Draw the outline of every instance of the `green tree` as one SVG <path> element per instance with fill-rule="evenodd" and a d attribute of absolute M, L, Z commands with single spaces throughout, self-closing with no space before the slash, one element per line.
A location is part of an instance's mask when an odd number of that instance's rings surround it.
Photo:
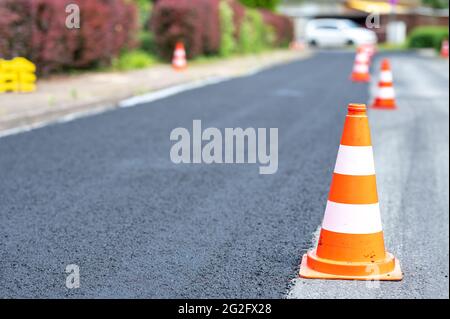
<path fill-rule="evenodd" d="M 268 9 L 274 11 L 277 7 L 281 1 L 282 0 L 240 0 L 241 3 L 249 7 L 258 8 L 263 8 Z"/>
<path fill-rule="evenodd" d="M 449 0 L 422 0 L 423 4 L 436 9 L 442 9 L 449 8 Z"/>

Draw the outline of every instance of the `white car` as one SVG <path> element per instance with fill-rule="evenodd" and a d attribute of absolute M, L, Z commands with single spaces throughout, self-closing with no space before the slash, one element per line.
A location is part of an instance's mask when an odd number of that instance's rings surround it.
<path fill-rule="evenodd" d="M 306 40 L 311 46 L 330 47 L 340 47 L 348 45 L 363 45 L 367 44 L 374 45 L 377 43 L 377 35 L 372 31 L 362 27 L 351 20 L 345 19 L 316 19 L 308 22 L 306 29 Z"/>

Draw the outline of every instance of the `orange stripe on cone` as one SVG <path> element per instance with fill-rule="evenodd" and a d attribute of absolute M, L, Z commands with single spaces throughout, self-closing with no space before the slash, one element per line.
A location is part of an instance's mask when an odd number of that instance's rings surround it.
<path fill-rule="evenodd" d="M 362 176 L 343 175 L 334 173 L 333 176 L 328 200 L 338 203 L 351 204 L 371 204 L 378 203 L 378 199 L 376 181 L 376 175 Z"/>
<path fill-rule="evenodd" d="M 355 262 L 370 262 L 378 260 L 382 260 L 386 257 L 384 243 L 383 232 L 379 232 L 370 234 L 347 234 L 330 231 L 322 229 L 317 249 L 317 254 L 321 256 L 327 256 L 327 257 L 337 261 L 346 261 L 351 260 Z M 370 254 L 363 253 L 366 251 L 371 251 Z"/>
<path fill-rule="evenodd" d="M 381 67 L 380 80 L 378 84 L 378 87 L 375 99 L 372 105 L 372 108 L 392 110 L 396 108 L 395 92 L 393 84 L 393 79 L 392 72 L 389 60 L 383 59 Z"/>
<path fill-rule="evenodd" d="M 391 254 L 385 251 L 384 238 L 381 223 L 376 182 L 376 177 L 374 173 L 373 156 L 370 138 L 370 132 L 365 105 L 359 104 L 351 104 L 349 106 L 338 156 L 321 231 L 317 247 L 303 256 L 300 268 L 300 276 L 304 278 L 327 279 L 384 280 L 401 280 L 403 276 L 397 259 Z M 365 163 L 352 163 L 353 159 Z"/>

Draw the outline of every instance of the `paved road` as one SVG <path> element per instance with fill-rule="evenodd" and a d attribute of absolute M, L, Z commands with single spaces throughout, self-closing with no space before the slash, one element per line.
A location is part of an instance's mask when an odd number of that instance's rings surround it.
<path fill-rule="evenodd" d="M 311 247 L 311 239 L 322 218 L 347 103 L 368 101 L 368 85 L 356 85 L 347 81 L 354 57 L 347 53 L 322 53 L 311 59 L 279 67 L 250 76 L 187 92 L 143 106 L 115 111 L 0 139 L 0 297 L 197 297 L 274 298 L 324 296 L 333 284 L 299 281 L 292 287 L 290 280 L 295 277 L 301 255 Z M 405 76 L 402 82 L 404 103 L 398 113 L 371 113 L 372 128 L 381 135 L 374 137 L 378 174 L 383 185 L 387 185 L 380 197 L 385 202 L 383 215 L 390 249 L 402 259 L 407 276 L 404 288 L 394 288 L 401 292 L 408 289 L 418 297 L 448 296 L 448 107 L 430 96 L 433 102 L 409 95 L 408 83 L 414 79 Z M 174 165 L 169 158 L 171 130 L 177 127 L 191 128 L 193 119 L 201 119 L 204 127 L 279 127 L 279 169 L 276 175 L 259 175 L 257 165 Z M 73 263 L 80 266 L 82 288 L 71 290 L 65 288 L 65 266 Z M 418 59 L 424 67 L 429 80 L 435 83 L 448 81 L 437 62 L 429 63 Z M 436 126 L 429 126 L 419 119 L 433 122 Z M 358 286 L 362 296 L 367 289 Z"/>

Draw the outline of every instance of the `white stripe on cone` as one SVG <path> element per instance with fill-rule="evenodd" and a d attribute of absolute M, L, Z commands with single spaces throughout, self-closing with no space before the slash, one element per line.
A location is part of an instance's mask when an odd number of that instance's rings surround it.
<path fill-rule="evenodd" d="M 172 63 L 176 66 L 179 67 L 184 67 L 186 64 L 184 60 L 175 59 L 176 60 Z"/>
<path fill-rule="evenodd" d="M 373 175 L 375 174 L 375 168 L 373 156 L 373 151 L 372 146 L 350 146 L 340 145 L 337 158 L 335 167 L 334 172 L 339 174 L 346 175 L 362 176 Z"/>
<path fill-rule="evenodd" d="M 369 57 L 367 54 L 363 53 L 360 53 L 356 55 L 356 62 L 359 63 L 369 63 L 370 58 Z"/>
<path fill-rule="evenodd" d="M 395 92 L 393 87 L 379 87 L 379 89 L 377 97 L 381 99 L 394 99 L 395 97 Z"/>
<path fill-rule="evenodd" d="M 354 67 L 354 73 L 364 73 L 364 74 L 369 72 L 369 68 L 368 65 L 364 64 L 355 64 Z"/>
<path fill-rule="evenodd" d="M 174 56 L 179 58 L 183 57 L 183 58 L 185 57 L 185 53 L 184 50 L 176 50 L 174 54 Z"/>
<path fill-rule="evenodd" d="M 325 212 L 322 228 L 333 232 L 353 234 L 367 234 L 382 232 L 382 227 L 379 204 L 344 204 L 328 201 Z"/>
<path fill-rule="evenodd" d="M 387 83 L 392 83 L 393 81 L 393 76 L 391 71 L 382 71 L 380 74 L 380 82 Z"/>

